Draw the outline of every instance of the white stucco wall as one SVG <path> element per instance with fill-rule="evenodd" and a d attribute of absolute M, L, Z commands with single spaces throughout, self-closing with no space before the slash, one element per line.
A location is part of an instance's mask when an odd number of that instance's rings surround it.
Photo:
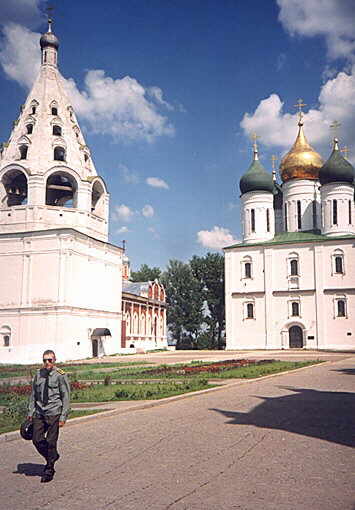
<path fill-rule="evenodd" d="M 291 325 L 299 325 L 303 331 L 303 344 L 305 348 L 339 349 L 355 349 L 355 239 L 341 240 L 335 238 L 320 242 L 296 243 L 259 246 L 247 246 L 227 249 L 225 254 L 226 276 L 226 325 L 227 349 L 247 348 L 289 348 L 289 338 L 288 331 Z M 346 317 L 338 317 L 336 313 L 336 302 L 338 298 L 346 300 Z M 337 254 L 343 256 L 344 274 L 335 274 L 334 258 Z M 248 302 L 255 302 L 255 317 L 251 319 L 245 318 L 245 311 L 243 307 Z M 299 276 L 290 277 L 290 258 L 298 258 Z M 246 260 L 252 263 L 251 279 L 243 276 L 243 265 Z M 300 314 L 295 318 L 291 313 L 291 301 L 299 302 Z"/>
<path fill-rule="evenodd" d="M 92 356 L 91 332 L 96 328 L 109 328 L 112 336 L 103 339 L 105 354 L 115 353 L 120 350 L 121 328 L 122 252 L 120 248 L 93 239 L 72 230 L 56 230 L 58 231 L 36 232 L 0 237 L 0 333 L 5 326 L 11 330 L 10 346 L 6 347 L 0 337 L 0 363 L 12 362 L 23 363 L 37 361 L 46 347 L 55 349 L 60 360 L 75 359 Z"/>

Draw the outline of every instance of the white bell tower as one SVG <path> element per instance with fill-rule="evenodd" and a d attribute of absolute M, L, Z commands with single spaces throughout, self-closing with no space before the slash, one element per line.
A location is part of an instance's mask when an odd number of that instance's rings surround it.
<path fill-rule="evenodd" d="M 122 248 L 108 243 L 109 196 L 105 182 L 98 174 L 66 90 L 65 81 L 57 68 L 59 40 L 52 31 L 52 20 L 48 20 L 48 31 L 40 38 L 41 66 L 39 74 L 14 125 L 9 139 L 3 146 L 0 161 L 0 329 L 7 334 L 0 334 L 0 362 L 38 362 L 44 349 L 50 348 L 55 351 L 59 360 L 77 359 L 99 354 L 118 352 L 120 348 L 121 327 Z M 110 332 L 101 340 L 97 332 Z"/>

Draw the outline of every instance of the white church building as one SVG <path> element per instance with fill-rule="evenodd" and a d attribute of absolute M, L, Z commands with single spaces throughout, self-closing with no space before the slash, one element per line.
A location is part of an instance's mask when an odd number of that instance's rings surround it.
<path fill-rule="evenodd" d="M 41 38 L 41 66 L 39 74 L 14 125 L 8 142 L 3 144 L 0 162 L 0 363 L 22 363 L 39 362 L 44 349 L 51 348 L 56 352 L 59 360 L 79 359 L 95 355 L 117 353 L 121 347 L 122 248 L 108 243 L 109 194 L 105 182 L 97 173 L 89 150 L 66 92 L 64 79 L 58 70 L 57 59 L 59 43 L 51 28 L 49 19 L 49 29 Z"/>
<path fill-rule="evenodd" d="M 258 150 L 255 142 L 253 162 L 240 180 L 241 204 L 242 242 L 225 248 L 226 349 L 284 349 L 295 348 L 349 350 L 355 349 L 355 247 L 354 168 L 342 155 L 335 137 L 333 152 L 324 164 L 319 154 L 308 144 L 303 131 L 302 113 L 300 113 L 299 128 L 297 138 L 292 148 L 282 160 L 280 167 L 282 185 L 277 184 L 275 176 L 265 170 L 258 158 Z"/>

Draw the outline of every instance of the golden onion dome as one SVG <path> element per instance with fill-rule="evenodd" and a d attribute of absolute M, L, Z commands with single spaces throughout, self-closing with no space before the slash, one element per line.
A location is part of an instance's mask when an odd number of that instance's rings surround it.
<path fill-rule="evenodd" d="M 303 131 L 303 123 L 301 119 L 298 124 L 299 128 L 298 134 L 295 142 L 290 151 L 283 158 L 280 165 L 280 174 L 283 182 L 296 178 L 302 179 L 319 180 L 319 170 L 323 165 L 323 161 L 320 155 L 311 147 L 307 141 Z"/>

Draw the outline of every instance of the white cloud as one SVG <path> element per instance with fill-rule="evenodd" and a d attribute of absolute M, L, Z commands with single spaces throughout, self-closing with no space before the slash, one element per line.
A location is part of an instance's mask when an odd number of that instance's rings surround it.
<path fill-rule="evenodd" d="M 148 94 L 152 97 L 160 104 L 164 106 L 170 111 L 174 110 L 173 106 L 163 99 L 163 92 L 159 87 L 153 86 L 155 87 L 149 87 L 147 90 Z"/>
<path fill-rule="evenodd" d="M 169 189 L 169 185 L 162 179 L 155 177 L 149 177 L 146 179 L 146 183 L 151 186 L 154 187 L 166 189 Z"/>
<path fill-rule="evenodd" d="M 324 36 L 327 44 L 328 54 L 329 58 L 338 58 L 355 59 L 355 13 L 354 0 L 276 0 L 280 8 L 279 19 L 286 30 L 292 35 L 298 34 L 302 36 L 310 37 L 317 36 Z"/>
<path fill-rule="evenodd" d="M 39 10 L 45 6 L 44 0 L 3 0 L 0 4 L 0 23 L 4 25 L 10 23 L 10 22 L 24 25 L 28 27 L 37 27 L 45 18 L 44 14 Z"/>
<path fill-rule="evenodd" d="M 207 248 L 218 250 L 224 247 L 238 242 L 233 236 L 228 229 L 222 227 L 214 226 L 211 231 L 205 230 L 199 231 L 197 234 L 197 239 L 199 243 L 203 246 Z"/>
<path fill-rule="evenodd" d="M 17 82 L 22 86 L 30 89 L 39 71 L 40 65 L 40 50 L 39 45 L 40 33 L 35 33 L 20 25 L 11 23 L 7 25 L 3 28 L 3 35 L 4 35 L 2 47 L 0 53 L 0 62 L 6 75 Z"/>
<path fill-rule="evenodd" d="M 148 232 L 152 233 L 153 237 L 153 239 L 160 239 L 160 236 L 154 227 L 148 227 Z"/>
<path fill-rule="evenodd" d="M 355 64 L 349 73 L 342 71 L 338 73 L 336 77 L 327 81 L 321 88 L 319 96 L 319 109 L 310 109 L 304 116 L 305 132 L 308 139 L 315 147 L 319 151 L 323 150 L 326 158 L 329 154 L 329 143 L 333 135 L 328 127 L 335 119 L 342 123 L 338 135 L 342 144 L 350 146 L 350 159 L 354 159 L 355 143 L 353 136 L 355 129 Z M 260 102 L 253 114 L 246 113 L 240 124 L 246 135 L 255 131 L 260 137 L 263 144 L 272 147 L 278 147 L 283 150 L 290 148 L 295 139 L 297 131 L 297 113 L 291 114 L 283 111 L 283 103 L 278 95 L 274 93 Z"/>
<path fill-rule="evenodd" d="M 116 233 L 120 234 L 121 233 L 126 233 L 131 231 L 125 226 L 123 226 L 117 230 Z"/>
<path fill-rule="evenodd" d="M 153 217 L 154 215 L 154 209 L 151 205 L 147 204 L 142 208 L 142 212 L 143 216 L 148 218 L 149 217 Z"/>
<path fill-rule="evenodd" d="M 137 184 L 140 180 L 138 175 L 134 172 L 130 170 L 127 166 L 123 164 L 119 164 L 118 166 L 124 181 L 129 184 Z"/>
<path fill-rule="evenodd" d="M 124 204 L 120 204 L 122 205 L 115 206 L 113 215 L 114 219 L 118 220 L 119 221 L 130 221 L 134 215 L 134 211 Z"/>
<path fill-rule="evenodd" d="M 158 136 L 174 136 L 175 130 L 168 118 L 159 112 L 159 107 L 167 108 L 167 104 L 162 98 L 162 90 L 154 86 L 155 93 L 149 95 L 149 89 L 141 85 L 136 79 L 129 76 L 115 79 L 105 75 L 105 70 L 89 70 L 85 75 L 84 88 L 81 92 L 72 78 L 64 81 L 69 96 L 78 115 L 85 120 L 92 132 L 111 135 L 114 139 L 154 141 Z M 38 72 L 40 63 L 39 34 L 35 33 L 20 25 L 8 24 L 3 29 L 4 36 L 0 53 L 0 62 L 7 76 L 30 89 Z"/>

